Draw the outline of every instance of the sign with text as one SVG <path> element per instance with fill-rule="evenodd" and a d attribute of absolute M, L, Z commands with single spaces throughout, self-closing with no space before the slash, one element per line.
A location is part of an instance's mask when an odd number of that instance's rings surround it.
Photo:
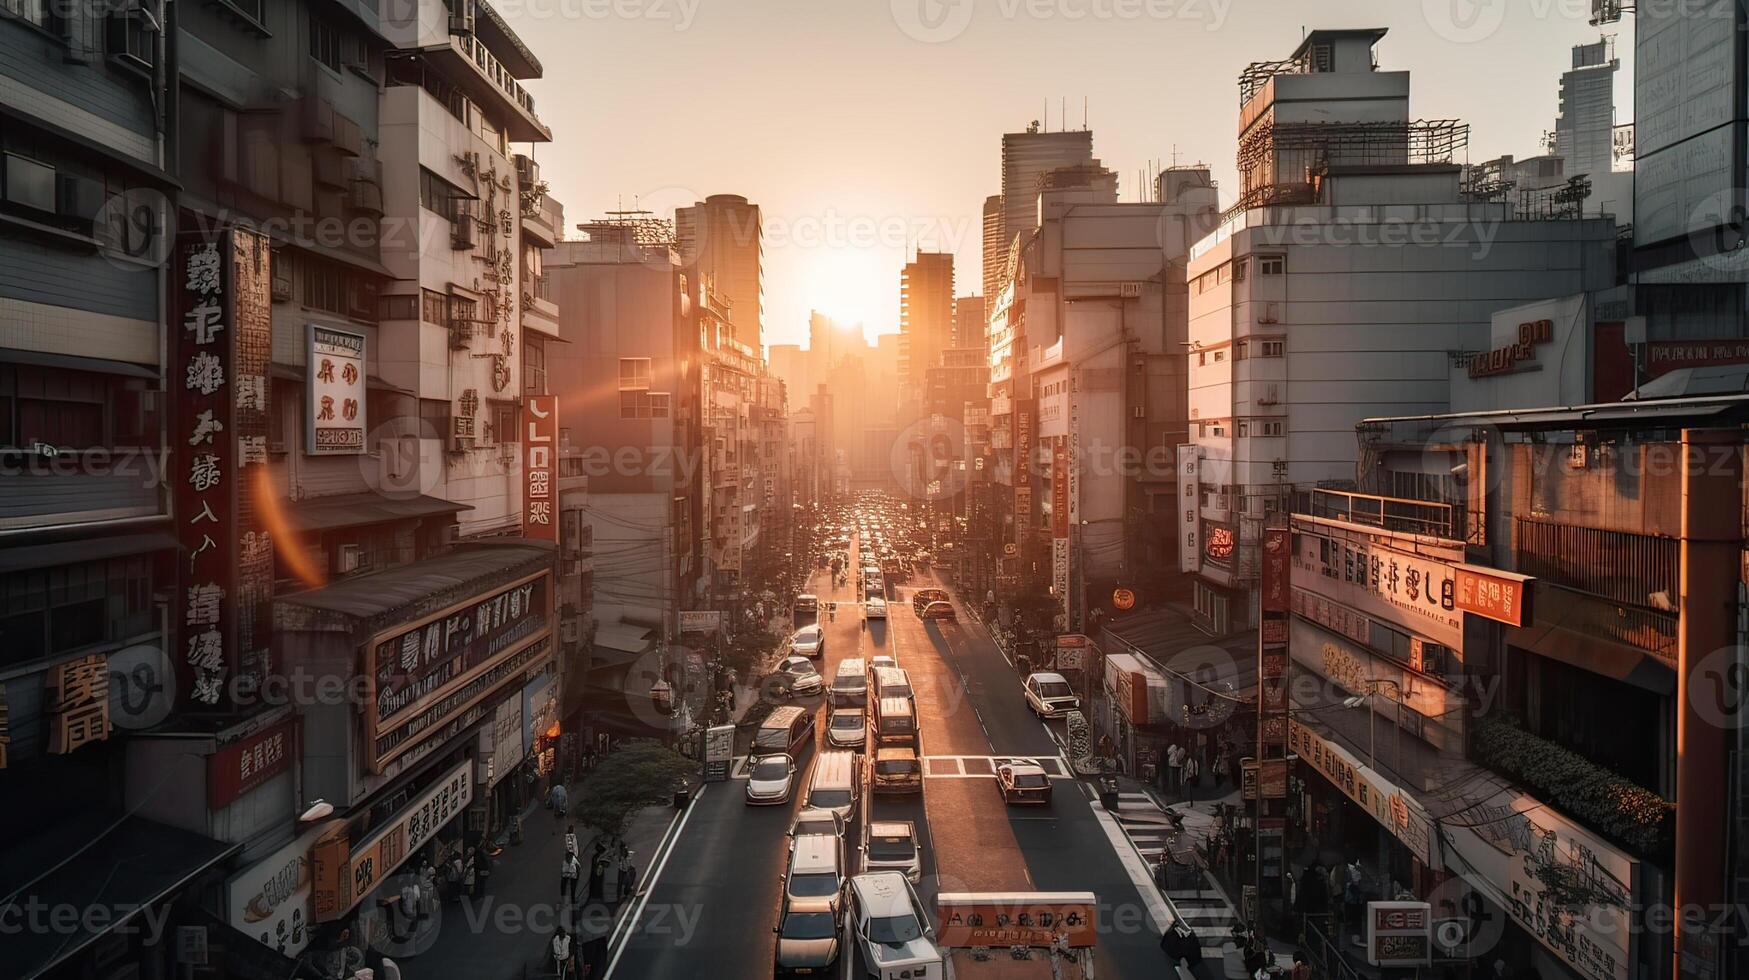
<path fill-rule="evenodd" d="M 307 433 L 306 452 L 310 455 L 350 455 L 364 453 L 367 419 L 365 335 L 312 323 L 307 325 L 307 390 L 306 407 Z"/>
<path fill-rule="evenodd" d="M 267 462 L 268 364 L 271 354 L 271 249 L 264 236 L 229 228 L 211 237 L 187 234 L 178 241 L 173 277 L 177 325 L 172 332 L 171 402 L 172 478 L 182 558 L 178 563 L 179 595 L 172 612 L 179 626 L 181 688 L 199 710 L 223 710 L 226 685 L 240 674 L 258 681 L 267 675 L 273 572 L 271 541 L 257 514 L 256 496 L 274 491 L 256 486 Z"/>
<path fill-rule="evenodd" d="M 1050 947 L 1060 939 L 1070 948 L 1090 948 L 1095 944 L 1097 901 L 1092 893 L 943 893 L 937 897 L 939 945 L 951 948 L 980 946 L 1004 948 L 1013 946 Z"/>
<path fill-rule="evenodd" d="M 414 802 L 391 817 L 389 823 L 348 850 L 345 865 L 348 873 L 337 881 L 324 881 L 318 875 L 316 905 L 320 921 L 330 921 L 341 917 L 372 891 L 380 881 L 392 874 L 400 865 L 466 809 L 471 801 L 474 783 L 472 762 L 465 760 L 428 787 Z M 337 886 L 338 894 L 324 897 L 321 890 Z"/>
<path fill-rule="evenodd" d="M 1432 821 L 1426 809 L 1380 775 L 1364 765 L 1345 749 L 1298 721 L 1289 721 L 1289 748 L 1299 759 L 1303 760 L 1400 840 L 1419 861 L 1439 868 L 1438 842 L 1432 831 Z"/>
<path fill-rule="evenodd" d="M 379 635 L 367 646 L 365 669 L 373 681 L 374 695 L 366 705 L 367 741 L 374 769 L 407 750 L 415 737 L 440 728 L 446 722 L 482 701 L 494 689 L 522 676 L 502 668 L 551 634 L 551 593 L 549 572 L 542 571 L 484 596 L 455 605 L 415 623 Z"/>
<path fill-rule="evenodd" d="M 308 945 L 314 917 L 312 902 L 314 878 L 312 862 L 312 850 L 327 833 L 326 829 L 312 830 L 234 876 L 225 884 L 227 919 L 230 925 L 283 955 L 294 958 Z"/>
<path fill-rule="evenodd" d="M 526 404 L 526 422 L 522 440 L 524 479 L 523 535 L 528 538 L 554 541 L 558 539 L 556 465 L 556 448 L 559 429 L 557 395 L 528 396 Z"/>
<path fill-rule="evenodd" d="M 294 720 L 289 719 L 218 748 L 208 759 L 207 789 L 209 809 L 216 812 L 277 776 L 289 771 L 297 751 L 296 725 Z"/>
<path fill-rule="evenodd" d="M 1300 515 L 1294 518 L 1299 546 L 1293 557 L 1296 584 L 1358 610 L 1369 617 L 1416 632 L 1454 650 L 1463 650 L 1463 611 L 1457 605 L 1461 550 L 1362 526 Z"/>
<path fill-rule="evenodd" d="M 1291 548 L 1291 536 L 1287 528 L 1276 527 L 1263 529 L 1261 545 L 1264 558 L 1260 566 L 1260 601 L 1257 661 L 1259 686 L 1257 752 L 1259 767 L 1257 791 L 1260 799 L 1284 799 L 1287 794 L 1286 759 L 1288 748 L 1280 721 L 1289 716 L 1289 671 L 1290 567 L 1287 556 Z M 1218 529 L 1210 533 L 1209 545 L 1213 546 Z M 1275 886 L 1266 881 L 1272 893 Z"/>
<path fill-rule="evenodd" d="M 710 727 L 705 733 L 704 776 L 705 781 L 722 781 L 728 779 L 732 763 L 736 728 L 733 724 Z"/>
<path fill-rule="evenodd" d="M 680 611 L 678 626 L 680 632 L 685 633 L 692 632 L 715 633 L 721 626 L 722 612 L 715 610 L 706 610 L 702 611 Z"/>
<path fill-rule="evenodd" d="M 1198 445 L 1181 443 L 1177 448 L 1178 505 L 1176 509 L 1179 537 L 1180 570 L 1193 574 L 1200 566 L 1201 543 L 1200 494 L 1200 458 Z"/>
<path fill-rule="evenodd" d="M 1431 905 L 1425 902 L 1376 901 L 1367 903 L 1367 920 L 1366 939 L 1368 963 L 1374 967 L 1395 968 L 1431 965 L 1432 956 Z"/>
<path fill-rule="evenodd" d="M 1531 578 L 1510 573 L 1459 566 L 1456 570 L 1456 606 L 1459 610 L 1512 626 L 1524 626 L 1527 618 L 1526 609 Z"/>

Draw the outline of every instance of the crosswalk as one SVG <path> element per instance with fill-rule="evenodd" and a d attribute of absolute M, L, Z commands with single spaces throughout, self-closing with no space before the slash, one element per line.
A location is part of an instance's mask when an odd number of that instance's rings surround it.
<path fill-rule="evenodd" d="M 1066 769 L 1061 759 L 1053 756 L 1021 757 L 1005 756 L 944 755 L 931 755 L 922 757 L 925 779 L 994 779 L 997 764 L 1021 758 L 1037 764 L 1052 780 L 1069 780 L 1074 778 Z M 736 756 L 731 771 L 731 778 L 746 779 L 749 756 Z"/>
<path fill-rule="evenodd" d="M 1185 922 L 1194 930 L 1206 950 L 1218 950 L 1222 942 L 1229 939 L 1231 925 L 1238 921 L 1238 916 L 1223 892 L 1213 887 L 1206 873 L 1201 873 L 1194 844 L 1206 831 L 1210 818 L 1208 814 L 1192 811 L 1183 813 L 1183 830 L 1178 828 L 1151 796 L 1138 792 L 1120 792 L 1113 817 L 1151 868 L 1163 850 L 1169 848 L 1178 860 L 1199 868 L 1199 873 L 1187 880 L 1171 880 L 1164 892 Z"/>

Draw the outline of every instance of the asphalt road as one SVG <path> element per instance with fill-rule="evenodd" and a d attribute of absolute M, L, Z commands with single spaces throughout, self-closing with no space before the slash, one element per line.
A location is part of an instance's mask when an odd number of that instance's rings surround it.
<path fill-rule="evenodd" d="M 991 757 L 1037 757 L 1057 772 L 1066 772 L 1057 742 L 1024 703 L 1019 678 L 981 626 L 964 613 L 957 623 L 919 621 L 911 612 L 909 596 L 915 587 L 940 584 L 924 576 L 895 589 L 890 619 L 867 624 L 854 603 L 855 575 L 844 589 L 832 589 L 824 572 L 813 583 L 822 601 L 843 601 L 835 618 L 824 618 L 828 638 L 821 671 L 829 683 L 839 660 L 890 652 L 909 673 L 917 698 L 926 775 L 923 797 L 865 797 L 866 810 L 850 827 L 853 852 L 865 819 L 904 819 L 916 823 L 924 850 L 924 879 L 918 890 L 927 908 L 938 891 L 1033 890 L 1094 891 L 1101 905 L 1097 965 L 1101 978 L 1157 978 L 1166 970 L 1153 919 L 1118 851 L 1129 844 L 1111 839 L 1089 792 L 1074 778 L 1053 778 L 1053 801 L 1046 807 L 1007 806 L 996 791 Z M 609 978 L 770 977 L 788 827 L 799 804 L 756 808 L 743 804 L 744 779 L 710 784 L 693 805 L 670 850 L 645 872 L 652 883 L 626 930 L 611 943 Z M 846 942 L 837 976 L 861 975 L 860 955 Z M 816 752 L 799 761 L 798 797 L 803 790 Z"/>

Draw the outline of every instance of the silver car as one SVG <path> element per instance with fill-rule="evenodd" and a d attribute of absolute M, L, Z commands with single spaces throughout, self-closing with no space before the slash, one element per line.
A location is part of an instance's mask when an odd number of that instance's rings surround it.
<path fill-rule="evenodd" d="M 869 825 L 865 840 L 863 865 L 866 871 L 897 871 L 903 873 L 909 882 L 918 883 L 921 877 L 921 851 L 914 823 L 907 821 L 873 821 Z"/>

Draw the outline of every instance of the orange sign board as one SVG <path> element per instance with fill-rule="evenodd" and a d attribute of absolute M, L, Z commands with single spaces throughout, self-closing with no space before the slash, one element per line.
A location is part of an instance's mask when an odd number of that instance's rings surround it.
<path fill-rule="evenodd" d="M 938 944 L 946 948 L 1023 946 L 1049 947 L 1061 936 L 1070 948 L 1091 948 L 1096 942 L 1096 900 L 1091 894 L 1014 893 L 1010 894 L 942 895 L 938 900 Z"/>
<path fill-rule="evenodd" d="M 1511 576 L 1485 572 L 1467 567 L 1457 567 L 1456 572 L 1455 604 L 1457 609 L 1512 626 L 1524 626 L 1529 579 L 1519 576 Z"/>
<path fill-rule="evenodd" d="M 1135 592 L 1127 588 L 1117 588 L 1113 594 L 1113 605 L 1120 610 L 1127 610 L 1133 608 L 1136 602 Z"/>

